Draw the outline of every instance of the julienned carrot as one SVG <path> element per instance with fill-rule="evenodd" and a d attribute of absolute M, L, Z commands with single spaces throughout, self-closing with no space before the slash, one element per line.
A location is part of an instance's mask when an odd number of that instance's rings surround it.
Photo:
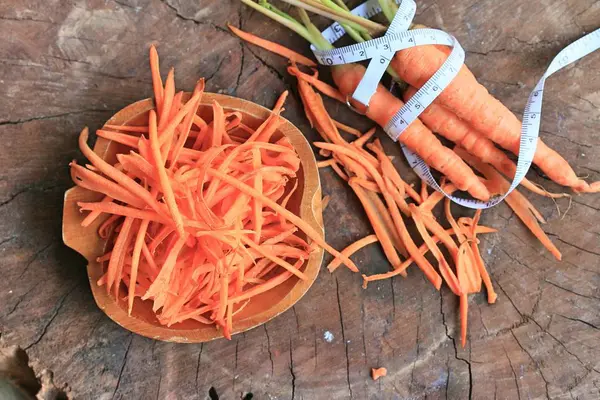
<path fill-rule="evenodd" d="M 265 205 L 284 217 L 287 220 L 295 225 L 320 246 L 333 255 L 340 258 L 347 267 L 356 272 L 359 270 L 354 263 L 347 257 L 343 255 L 325 242 L 321 235 L 308 224 L 299 217 L 295 215 L 261 193 L 249 186 L 238 180 L 219 171 L 213 169 L 209 169 L 208 174 L 225 182 L 232 186 L 236 187 L 239 191 L 253 197 L 260 198 Z"/>
<path fill-rule="evenodd" d="M 121 276 L 119 273 L 119 269 L 121 269 L 124 261 L 125 253 L 129 244 L 131 228 L 135 219 L 131 217 L 126 217 L 122 228 L 113 248 L 107 270 L 107 281 L 106 288 L 108 293 L 113 286 L 117 292 L 121 280 Z"/>
<path fill-rule="evenodd" d="M 333 121 L 335 126 L 339 129 L 345 132 L 355 136 L 357 137 L 361 137 L 362 133 L 358 130 L 333 119 Z"/>
<path fill-rule="evenodd" d="M 378 380 L 378 379 L 387 375 L 387 369 L 383 367 L 379 367 L 381 368 L 372 368 L 371 371 L 371 375 L 373 380 Z"/>
<path fill-rule="evenodd" d="M 88 128 L 86 127 L 81 132 L 79 136 L 79 147 L 82 152 L 91 163 L 103 173 L 143 200 L 158 213 L 164 215 L 165 213 L 165 208 L 160 205 L 150 194 L 149 192 L 132 179 L 122 172 L 110 165 L 99 156 L 87 145 L 87 141 L 89 134 Z"/>
<path fill-rule="evenodd" d="M 419 118 L 433 131 L 439 133 L 445 137 L 463 148 L 484 162 L 491 164 L 506 176 L 512 179 L 516 172 L 516 165 L 506 154 L 495 146 L 493 142 L 475 131 L 471 126 L 441 105 L 436 103 L 433 103 L 423 111 Z M 568 196 L 567 194 L 561 193 L 549 193 L 525 178 L 521 183 L 522 186 L 535 193 L 546 197 L 557 198 Z M 415 88 L 409 87 L 405 93 L 404 99 L 408 101 L 416 92 Z"/>
<path fill-rule="evenodd" d="M 373 275 L 368 276 L 364 274 L 362 275 L 363 279 L 363 288 L 367 287 L 368 282 L 392 278 L 393 277 L 399 275 L 409 267 L 414 261 L 412 257 L 410 257 L 402 263 L 401 268 L 386 273 Z M 479 234 L 491 233 L 498 232 L 495 229 L 478 225 L 475 231 Z M 426 244 L 422 244 L 418 249 L 421 254 L 424 255 L 429 251 L 429 249 Z M 444 232 L 449 235 L 453 235 L 455 233 L 452 229 L 448 229 Z M 432 239 L 435 243 L 439 242 L 440 240 L 437 236 L 433 236 Z"/>
<path fill-rule="evenodd" d="M 376 127 L 374 127 L 370 129 L 369 130 L 351 143 L 355 146 L 360 147 L 361 147 L 365 145 L 365 143 L 369 141 L 373 136 L 376 132 Z"/>
<path fill-rule="evenodd" d="M 170 68 L 167 77 L 165 84 L 163 95 L 163 102 L 161 112 L 157 119 L 159 120 L 158 124 L 158 128 L 162 131 L 170 120 L 171 108 L 172 107 L 175 94 L 174 72 L 174 68 Z"/>
<path fill-rule="evenodd" d="M 315 67 L 317 63 L 302 55 L 279 44 L 266 40 L 237 28 L 228 23 L 227 26 L 232 32 L 243 40 L 286 58 L 292 62 L 311 67 Z"/>
<path fill-rule="evenodd" d="M 417 264 L 436 288 L 440 288 L 442 279 L 437 273 L 426 258 L 420 254 L 410 235 L 402 218 L 396 204 L 388 190 L 379 172 L 361 154 L 346 147 L 334 144 L 324 143 L 314 143 L 315 146 L 329 150 L 336 153 L 340 153 L 349 157 L 360 163 L 360 165 L 368 171 L 371 176 L 377 183 L 384 197 L 391 214 L 395 227 L 400 237 L 408 252 L 415 260 Z"/>
<path fill-rule="evenodd" d="M 392 228 L 383 221 L 381 214 L 378 213 L 364 188 L 350 180 L 349 184 L 361 202 L 369 220 L 388 260 L 394 269 L 400 268 L 401 264 L 401 261 L 392 240 L 391 233 Z M 328 269 L 331 273 L 339 266 L 339 262 L 335 259 L 328 265 Z"/>
<path fill-rule="evenodd" d="M 468 248 L 468 242 L 463 242 L 459 249 L 458 261 L 456 267 L 462 292 L 460 296 L 459 310 L 460 320 L 461 344 L 464 349 L 466 343 L 468 315 L 468 297 L 467 295 L 469 291 L 468 286 L 469 284 L 464 280 L 466 275 L 465 270 L 467 268 Z"/>
<path fill-rule="evenodd" d="M 507 196 L 505 200 L 508 205 L 528 228 L 557 260 L 561 260 L 562 256 L 560 252 L 539 225 L 538 220 L 543 219 L 541 215 L 529 200 L 516 190 L 515 190 Z M 455 151 L 482 173 L 487 179 L 493 190 L 499 194 L 506 192 L 510 185 L 501 175 L 490 166 L 478 160 L 474 157 L 467 153 L 464 149 L 456 148 Z"/>
<path fill-rule="evenodd" d="M 409 205 L 414 222 L 425 243 L 438 262 L 440 273 L 454 294 L 461 297 L 462 290 L 457 278 L 434 241 L 433 240 L 426 228 L 422 218 L 418 207 L 413 204 Z"/>
<path fill-rule="evenodd" d="M 459 247 L 456 258 L 457 272 L 461 287 L 467 294 L 479 292 L 481 288 L 481 278 L 478 270 L 475 266 L 475 257 L 470 246 L 465 246 L 465 254 L 462 260 L 458 259 L 461 257 L 460 247 Z M 445 198 L 444 209 L 447 220 L 450 224 L 455 233 L 457 240 L 461 246 L 466 243 L 468 243 L 467 236 L 463 231 L 452 214 L 451 209 L 452 202 L 449 198 Z M 461 267 L 459 271 L 458 267 L 459 263 Z"/>
<path fill-rule="evenodd" d="M 154 163 L 160 182 L 162 191 L 164 194 L 165 200 L 180 236 L 184 236 L 183 220 L 178 208 L 170 181 L 166 171 L 161 153 L 158 137 L 156 113 L 151 109 L 149 116 L 149 140 L 154 159 Z"/>
<path fill-rule="evenodd" d="M 187 320 L 219 326 L 228 339 L 234 331 L 235 316 L 256 296 L 279 285 L 294 275 L 301 279 L 309 279 L 302 267 L 316 246 L 321 245 L 357 272 L 356 265 L 326 244 L 320 233 L 285 208 L 294 191 L 287 190 L 289 179 L 297 188 L 300 160 L 289 139 L 274 136 L 282 121 L 279 117 L 287 92 L 281 96 L 268 120 L 255 131 L 242 123 L 242 113 L 225 111 L 218 102 L 213 105 L 213 121 L 198 120 L 196 113 L 204 83 L 199 81 L 190 99 L 184 105 L 182 92 L 175 92 L 174 73 L 170 73 L 164 89 L 158 73 L 158 58 L 152 49 L 151 60 L 157 109 L 162 114 L 159 122 L 156 109 L 149 110 L 147 125 L 129 129 L 125 126 L 111 125 L 98 132 L 100 136 L 126 144 L 132 149 L 129 154 L 118 154 L 116 165 L 111 165 L 94 153 L 86 144 L 87 129 L 80 136 L 80 147 L 92 164 L 83 166 L 71 163 L 71 173 L 81 186 L 105 194 L 100 201 L 92 203 L 78 202 L 81 211 L 92 211 L 84 223 L 89 224 L 102 214 L 109 214 L 99 231 L 113 247 L 97 261 L 107 264 L 105 273 L 97 282 L 116 296 L 127 298 L 128 313 L 135 314 L 134 298 L 149 300 L 159 322 L 169 326 Z M 191 127 L 195 124 L 201 128 L 193 135 L 200 146 L 190 148 Z M 311 244 L 297 236 L 299 229 L 311 239 Z M 244 135 L 237 137 L 230 132 L 243 126 Z M 241 138 L 247 133 L 252 139 L 245 142 Z M 127 287 L 124 297 L 121 282 Z"/>
<path fill-rule="evenodd" d="M 162 110 L 162 107 L 164 91 L 160 74 L 159 65 L 159 59 L 157 51 L 155 46 L 151 44 L 150 51 L 150 68 L 152 77 L 154 96 L 155 103 L 157 111 L 160 114 Z"/>
<path fill-rule="evenodd" d="M 421 199 L 424 201 L 426 201 L 429 196 L 428 189 L 428 185 L 423 179 L 421 182 Z"/>
<path fill-rule="evenodd" d="M 473 219 L 471 227 L 469 229 L 469 235 L 471 240 L 470 244 L 473 253 L 475 257 L 475 264 L 479 270 L 482 279 L 486 287 L 488 298 L 488 303 L 491 304 L 495 303 L 497 296 L 486 268 L 482 258 L 478 247 L 477 232 L 476 233 L 479 220 L 481 214 L 481 210 L 478 210 L 475 215 Z"/>
<path fill-rule="evenodd" d="M 300 80 L 309 83 L 322 93 L 329 97 L 341 102 L 345 102 L 345 98 L 338 90 L 324 82 L 318 79 L 316 72 L 313 76 L 302 72 L 295 66 L 289 66 L 288 69 L 288 73 L 295 76 Z"/>

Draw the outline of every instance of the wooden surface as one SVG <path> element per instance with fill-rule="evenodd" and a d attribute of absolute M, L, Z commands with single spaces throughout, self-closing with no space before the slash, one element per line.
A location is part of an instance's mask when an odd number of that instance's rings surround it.
<path fill-rule="evenodd" d="M 84 124 L 94 130 L 121 107 L 152 94 L 146 54 L 149 43 L 158 42 L 164 74 L 173 64 L 180 89 L 191 89 L 198 76 L 206 76 L 208 91 L 220 91 L 271 106 L 281 90 L 294 88 L 294 81 L 286 74 L 284 61 L 263 51 L 242 44 L 224 29 L 226 21 L 307 52 L 307 47 L 296 37 L 232 1 L 142 0 L 101 0 L 79 1 L 0 1 L 0 242 L 0 344 L 19 344 L 27 348 L 33 363 L 55 370 L 57 382 L 68 381 L 78 398 L 169 399 L 209 398 L 236 399 L 253 392 L 255 399 L 467 399 L 596 399 L 600 397 L 600 195 L 577 196 L 567 217 L 561 221 L 551 200 L 537 198 L 533 200 L 549 220 L 544 228 L 563 253 L 564 261 L 557 264 L 531 237 L 504 204 L 484 213 L 483 223 L 502 229 L 483 241 L 482 248 L 500 297 L 494 306 L 487 305 L 483 294 L 470 298 L 470 339 L 465 350 L 457 344 L 457 301 L 445 288 L 438 294 L 413 267 L 407 279 L 380 282 L 363 291 L 360 277 L 342 269 L 332 275 L 323 269 L 313 288 L 295 307 L 266 325 L 233 338 L 200 345 L 167 344 L 133 335 L 116 325 L 95 306 L 86 276 L 84 259 L 62 245 L 60 231 L 63 192 L 70 186 L 67 163 L 79 155 L 75 138 Z M 420 0 L 417 22 L 453 32 L 467 50 L 467 62 L 479 79 L 514 111 L 520 114 L 530 89 L 559 49 L 600 24 L 600 3 L 592 0 L 535 1 L 523 0 Z M 578 173 L 600 180 L 600 81 L 598 52 L 557 75 L 547 84 L 542 137 L 571 161 Z M 370 232 L 361 209 L 348 188 L 328 170 L 322 170 L 323 190 L 333 198 L 324 214 L 327 239 L 338 249 Z M 371 273 L 389 268 L 376 245 L 356 256 L 360 267 Z M 302 116 L 295 91 L 286 106 L 286 116 L 312 138 L 316 137 Z M 338 119 L 367 128 L 368 122 L 352 116 L 343 106 L 329 103 Z M 388 376 L 374 383 L 368 376 L 370 367 L 387 366 Z M 556 187 L 531 171 L 532 178 L 552 190 Z M 406 176 L 411 177 L 400 157 L 395 160 Z"/>

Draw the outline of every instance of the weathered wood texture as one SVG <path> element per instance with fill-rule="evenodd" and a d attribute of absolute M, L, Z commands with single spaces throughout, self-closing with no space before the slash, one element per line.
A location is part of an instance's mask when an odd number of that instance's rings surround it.
<path fill-rule="evenodd" d="M 233 338 L 200 345 L 163 344 L 128 333 L 109 320 L 94 304 L 85 274 L 84 260 L 62 244 L 60 234 L 62 195 L 70 185 L 66 163 L 79 156 L 75 138 L 83 125 L 96 129 L 115 111 L 132 102 L 151 95 L 147 56 L 148 43 L 158 42 L 163 72 L 175 65 L 179 88 L 190 89 L 198 76 L 206 76 L 208 89 L 232 94 L 269 106 L 283 89 L 293 89 L 295 81 L 286 74 L 284 61 L 259 49 L 244 45 L 225 30 L 228 21 L 303 51 L 308 49 L 298 38 L 233 1 L 136 0 L 44 1 L 38 0 L 0 1 L 0 7 L 0 238 L 2 273 L 0 284 L 0 344 L 20 344 L 26 348 L 35 364 L 54 369 L 57 382 L 68 381 L 78 398 L 119 398 L 204 399 L 217 392 L 221 399 L 237 399 L 250 391 L 259 399 L 404 399 L 408 398 L 463 399 L 600 399 L 600 195 L 576 197 L 568 216 L 562 221 L 550 199 L 532 199 L 550 221 L 544 227 L 564 254 L 564 262 L 556 263 L 532 238 L 504 204 L 484 213 L 484 223 L 501 229 L 501 233 L 486 237 L 482 247 L 500 298 L 494 306 L 487 305 L 483 294 L 470 298 L 470 341 L 464 351 L 457 343 L 457 302 L 446 289 L 436 292 L 414 268 L 407 279 L 388 280 L 361 290 L 361 277 L 341 269 L 333 276 L 323 270 L 313 289 L 292 309 L 268 324 Z M 468 52 L 468 64 L 483 84 L 519 114 L 528 94 L 550 59 L 566 44 L 600 25 L 600 3 L 592 0 L 543 1 L 513 0 L 420 1 L 417 22 L 454 32 Z M 600 180 L 600 93 L 599 54 L 593 54 L 549 81 L 544 105 L 543 138 L 570 160 L 579 174 Z M 347 187 L 328 170 L 322 170 L 323 192 L 333 197 L 324 215 L 328 241 L 339 248 L 369 232 L 359 205 Z M 389 268 L 376 245 L 356 255 L 360 266 L 370 273 Z M 316 137 L 303 118 L 295 92 L 287 104 L 286 116 L 311 138 Z M 340 119 L 366 128 L 369 124 L 336 104 L 330 105 Z M 370 366 L 387 366 L 389 376 L 374 383 L 368 376 Z M 551 189 L 557 188 L 532 171 L 531 178 Z M 400 156 L 395 162 L 411 178 Z"/>

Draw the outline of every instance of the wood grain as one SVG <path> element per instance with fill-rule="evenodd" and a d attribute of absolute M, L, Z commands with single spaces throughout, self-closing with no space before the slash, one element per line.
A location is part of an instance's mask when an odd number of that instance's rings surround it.
<path fill-rule="evenodd" d="M 202 345 L 161 343 L 130 334 L 107 318 L 95 305 L 86 276 L 84 259 L 61 244 L 60 227 L 63 191 L 70 186 L 67 163 L 79 155 L 75 138 L 84 124 L 95 130 L 124 105 L 152 96 L 146 49 L 151 42 L 157 43 L 164 75 L 174 65 L 179 88 L 190 90 L 199 76 L 206 76 L 208 90 L 237 96 L 270 107 L 282 90 L 293 89 L 284 113 L 311 141 L 317 138 L 302 115 L 293 78 L 287 75 L 285 60 L 244 44 L 226 31 L 227 21 L 309 55 L 308 47 L 300 39 L 233 1 L 141 0 L 6 0 L 0 3 L 0 136 L 0 253 L 3 277 L 0 281 L 0 342 L 27 346 L 32 360 L 56 371 L 56 382 L 68 381 L 79 399 L 116 398 L 205 399 L 215 392 L 222 399 L 238 399 L 250 391 L 256 398 L 301 399 L 594 399 L 600 398 L 600 195 L 577 196 L 566 218 L 561 220 L 552 201 L 529 196 L 549 221 L 544 227 L 565 257 L 556 263 L 519 223 L 504 204 L 484 213 L 483 222 L 502 231 L 482 239 L 482 250 L 500 297 L 494 306 L 487 305 L 483 294 L 471 298 L 469 342 L 464 350 L 456 343 L 457 327 L 456 299 L 445 289 L 436 293 L 415 268 L 409 268 L 409 278 L 380 282 L 362 290 L 360 277 L 340 268 L 333 276 L 323 269 L 309 293 L 290 310 L 261 327 L 240 335 L 231 342 L 220 340 Z M 562 47 L 600 25 L 600 3 L 593 0 L 535 1 L 522 0 L 419 0 L 417 22 L 452 32 L 467 51 L 467 64 L 489 90 L 520 116 L 528 94 L 550 60 Z M 600 73 L 600 54 L 594 53 L 551 78 L 546 85 L 541 136 L 571 162 L 578 174 L 600 180 Z M 332 197 L 324 216 L 327 239 L 338 249 L 371 232 L 352 192 L 330 170 L 320 170 L 324 193 Z M 356 255 L 359 267 L 370 274 L 389 268 L 375 244 Z M 371 125 L 341 105 L 326 102 L 337 119 L 364 129 Z M 370 367 L 385 366 L 389 375 L 373 383 L 369 377 Z M 398 151 L 394 162 L 407 179 L 415 180 Z M 557 188 L 532 169 L 530 178 L 552 190 Z M 386 141 L 390 153 L 397 147 Z"/>

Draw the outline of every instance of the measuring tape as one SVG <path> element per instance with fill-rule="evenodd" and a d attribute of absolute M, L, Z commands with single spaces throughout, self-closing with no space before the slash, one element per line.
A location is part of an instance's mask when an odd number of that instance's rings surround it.
<path fill-rule="evenodd" d="M 383 37 L 331 50 L 320 50 L 310 46 L 319 64 L 331 66 L 370 60 L 369 64 L 361 81 L 353 93 L 352 98 L 368 107 L 369 102 L 392 58 L 397 51 L 423 45 L 443 45 L 452 47 L 451 53 L 440 68 L 391 119 L 383 130 L 395 141 L 422 112 L 431 104 L 456 76 L 464 63 L 465 53 L 456 38 L 445 32 L 434 29 L 426 29 L 408 30 L 416 11 L 416 3 L 412 0 L 396 0 L 399 8 L 386 33 Z M 420 178 L 454 202 L 466 207 L 476 209 L 489 208 L 499 203 L 517 187 L 528 172 L 535 154 L 541 119 L 543 92 L 546 79 L 556 72 L 600 48 L 600 28 L 568 45 L 555 57 L 530 95 L 523 114 L 520 146 L 515 176 L 507 192 L 486 202 L 474 199 L 458 197 L 445 193 L 432 175 L 428 166 L 419 156 L 402 144 L 401 148 L 410 165 Z M 382 12 L 377 0 L 369 0 L 350 11 L 357 16 L 368 18 Z M 337 21 L 321 33 L 332 44 L 346 34 L 343 28 Z"/>

